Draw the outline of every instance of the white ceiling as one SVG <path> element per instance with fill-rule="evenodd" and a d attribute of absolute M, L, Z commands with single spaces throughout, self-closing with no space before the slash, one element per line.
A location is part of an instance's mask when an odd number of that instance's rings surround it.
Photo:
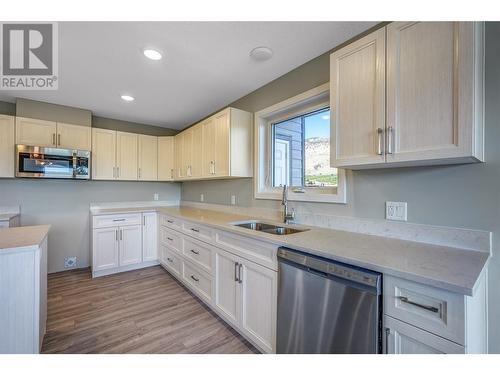
<path fill-rule="evenodd" d="M 88 109 L 99 116 L 137 122 L 178 129 L 182 129 L 222 107 L 262 86 L 374 25 L 374 22 L 64 22 L 59 24 L 59 89 L 55 91 L 0 91 L 0 100 L 13 102 L 19 97 Z M 268 46 L 274 51 L 273 59 L 262 62 L 254 62 L 249 56 L 249 51 L 258 46 Z M 148 60 L 141 54 L 144 47 L 151 47 L 163 51 L 164 57 L 161 61 Z M 133 95 L 136 100 L 130 104 L 119 99 L 122 94 Z"/>

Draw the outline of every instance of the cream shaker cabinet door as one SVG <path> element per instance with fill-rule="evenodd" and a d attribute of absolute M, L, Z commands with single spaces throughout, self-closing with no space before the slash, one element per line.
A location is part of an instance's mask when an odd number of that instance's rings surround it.
<path fill-rule="evenodd" d="M 92 178 L 95 180 L 111 180 L 116 178 L 116 164 L 115 160 L 116 152 L 116 131 L 104 129 L 94 128 L 92 130 Z"/>
<path fill-rule="evenodd" d="M 184 135 L 183 132 L 180 133 L 174 136 L 174 164 L 175 174 L 174 178 L 176 179 L 180 179 L 184 177 L 185 177 L 185 173 L 183 173 L 184 171 L 182 167 L 182 157 L 183 139 Z"/>
<path fill-rule="evenodd" d="M 92 258 L 93 260 L 92 271 L 94 272 L 107 269 L 114 268 L 119 266 L 119 227 L 109 227 L 107 228 L 99 228 L 93 230 L 93 254 Z"/>
<path fill-rule="evenodd" d="M 157 159 L 158 167 L 158 181 L 168 181 L 173 180 L 175 176 L 174 171 L 174 137 L 170 136 L 165 136 L 163 137 L 158 137 L 158 155 Z"/>
<path fill-rule="evenodd" d="M 188 178 L 192 178 L 192 160 L 193 138 L 193 129 L 189 128 L 183 132 L 181 147 L 182 155 L 182 161 L 181 168 L 183 171 L 183 177 Z"/>
<path fill-rule="evenodd" d="M 122 132 L 116 132 L 116 174 L 118 180 L 138 180 L 138 136 L 137 134 Z"/>
<path fill-rule="evenodd" d="M 153 261 L 158 259 L 158 225 L 157 214 L 153 212 L 142 213 L 143 224 L 142 243 L 143 261 Z"/>
<path fill-rule="evenodd" d="M 228 320 L 233 324 L 237 326 L 240 320 L 241 300 L 240 296 L 241 292 L 238 275 L 239 269 L 239 258 L 221 250 L 218 250 L 215 255 L 215 293 L 214 304 L 216 309 Z"/>
<path fill-rule="evenodd" d="M 214 121 L 213 116 L 203 122 L 202 126 L 203 138 L 203 143 L 202 147 L 203 151 L 202 164 L 202 173 L 203 177 L 210 177 L 214 175 L 215 149 L 215 134 Z"/>
<path fill-rule="evenodd" d="M 142 229 L 141 225 L 132 225 L 130 226 L 119 227 L 119 230 L 120 266 L 123 266 L 140 263 L 142 262 Z"/>
<path fill-rule="evenodd" d="M 203 156 L 202 150 L 203 136 L 203 129 L 202 124 L 196 124 L 192 129 L 192 135 L 191 158 L 191 177 L 198 178 L 202 176 Z"/>
<path fill-rule="evenodd" d="M 57 146 L 57 126 L 56 122 L 20 117 L 16 117 L 16 144 L 36 146 L 55 147 Z"/>
<path fill-rule="evenodd" d="M 384 318 L 384 327 L 383 331 L 384 337 L 384 349 L 386 354 L 465 354 L 465 348 L 455 343 L 403 322 L 385 315 Z"/>
<path fill-rule="evenodd" d="M 481 23 L 465 22 L 396 22 L 387 25 L 387 162 L 404 162 L 417 160 L 445 159 L 461 157 L 475 157 L 482 160 L 482 145 L 476 146 L 474 139 L 476 123 L 474 94 L 478 89 L 475 73 L 481 61 L 482 48 L 479 48 L 477 38 L 481 38 L 482 27 Z"/>
<path fill-rule="evenodd" d="M 59 123 L 58 121 L 57 126 L 57 140 L 56 138 L 57 147 L 70 149 L 77 150 L 82 150 L 91 151 L 91 126 L 83 126 L 64 123 Z"/>
<path fill-rule="evenodd" d="M 267 352 L 275 352 L 277 312 L 277 273 L 267 268 L 245 260 L 240 263 L 238 277 L 241 282 L 241 321 L 240 326 L 243 332 Z"/>
<path fill-rule="evenodd" d="M 382 28 L 334 52 L 330 57 L 330 97 L 331 119 L 331 165 L 335 167 L 356 166 L 380 164 L 385 162 L 385 138 L 384 134 L 385 126 L 385 28 Z"/>
<path fill-rule="evenodd" d="M 215 176 L 230 176 L 230 155 L 229 151 L 230 141 L 230 109 L 227 109 L 214 116 L 215 143 L 215 157 L 213 170 Z"/>
<path fill-rule="evenodd" d="M 138 179 L 146 181 L 156 181 L 158 178 L 158 138 L 154 136 L 142 135 L 138 135 Z"/>
<path fill-rule="evenodd" d="M 15 171 L 15 118 L 12 116 L 0 115 L 0 177 L 14 177 Z"/>

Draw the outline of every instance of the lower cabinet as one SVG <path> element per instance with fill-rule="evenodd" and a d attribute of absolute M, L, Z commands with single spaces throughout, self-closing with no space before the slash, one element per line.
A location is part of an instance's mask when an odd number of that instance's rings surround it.
<path fill-rule="evenodd" d="M 190 289 L 217 313 L 222 318 L 264 353 L 275 353 L 277 305 L 277 272 L 267 267 L 220 248 L 215 242 L 210 243 L 198 240 L 198 232 L 192 235 L 170 229 L 160 224 L 160 262 L 164 268 Z M 160 216 L 160 223 L 165 219 Z"/>
<path fill-rule="evenodd" d="M 384 319 L 385 349 L 387 354 L 464 354 L 466 349 L 462 346 L 411 325 L 385 315 Z"/>
<path fill-rule="evenodd" d="M 154 212 L 145 212 L 145 213 L 102 215 L 93 216 L 92 227 L 92 249 L 91 253 L 92 261 L 92 276 L 96 277 L 158 264 L 158 243 L 157 214 Z"/>

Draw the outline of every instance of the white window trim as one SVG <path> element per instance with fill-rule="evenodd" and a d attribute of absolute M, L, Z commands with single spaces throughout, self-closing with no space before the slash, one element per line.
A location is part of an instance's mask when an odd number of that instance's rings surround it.
<path fill-rule="evenodd" d="M 271 124 L 293 116 L 323 108 L 330 105 L 329 100 L 329 82 L 276 104 L 255 113 L 254 140 L 254 195 L 255 199 L 281 200 L 282 188 L 276 187 L 272 187 L 271 176 L 271 164 L 270 160 L 271 154 Z M 321 202 L 346 204 L 346 182 L 345 171 L 342 169 L 338 169 L 338 185 L 335 193 L 325 193 L 325 189 L 317 190 L 309 189 L 305 189 L 306 193 L 296 193 L 290 190 L 288 196 L 289 201 Z"/>

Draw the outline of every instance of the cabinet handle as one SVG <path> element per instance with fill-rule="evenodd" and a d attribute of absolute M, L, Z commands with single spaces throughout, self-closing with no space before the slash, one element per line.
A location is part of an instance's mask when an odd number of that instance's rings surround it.
<path fill-rule="evenodd" d="M 171 179 L 174 179 L 174 169 L 171 169 Z"/>
<path fill-rule="evenodd" d="M 394 128 L 391 126 L 389 126 L 387 130 L 387 154 L 393 154 L 393 142 Z"/>
<path fill-rule="evenodd" d="M 213 164 L 213 173 L 215 176 L 216 172 L 216 163 L 214 159 Z"/>
<path fill-rule="evenodd" d="M 191 228 L 191 231 L 198 233 L 200 232 L 200 230 L 195 228 Z"/>
<path fill-rule="evenodd" d="M 237 282 L 239 281 L 238 276 L 238 267 L 239 263 L 237 262 L 235 262 L 235 271 L 234 269 L 235 277 L 235 281 Z"/>
<path fill-rule="evenodd" d="M 141 176 L 141 168 L 139 168 L 138 171 L 138 177 L 140 180 Z"/>
<path fill-rule="evenodd" d="M 210 174 L 214 174 L 214 162 L 212 159 L 210 162 Z"/>
<path fill-rule="evenodd" d="M 191 275 L 191 277 L 194 281 L 199 282 L 199 278 L 198 280 L 194 275 Z"/>
<path fill-rule="evenodd" d="M 118 240 L 118 230 L 115 230 L 115 238 L 117 242 Z"/>
<path fill-rule="evenodd" d="M 116 167 L 117 171 L 117 178 L 119 178 L 119 167 Z"/>
<path fill-rule="evenodd" d="M 144 227 L 146 223 L 145 216 L 143 216 L 143 225 Z"/>
<path fill-rule="evenodd" d="M 173 239 L 169 237 L 166 238 L 170 241 L 173 241 Z"/>
<path fill-rule="evenodd" d="M 242 264 L 239 264 L 238 269 L 238 281 L 241 285 L 242 281 Z"/>
<path fill-rule="evenodd" d="M 57 142 L 60 147 L 61 144 L 61 136 L 62 135 L 58 134 L 58 141 Z"/>
<path fill-rule="evenodd" d="M 126 220 L 125 218 L 120 218 L 122 219 L 113 219 L 113 222 L 122 222 Z"/>
<path fill-rule="evenodd" d="M 54 133 L 52 133 L 52 144 L 55 145 L 56 145 L 56 134 Z"/>
<path fill-rule="evenodd" d="M 399 296 L 398 298 L 399 298 L 401 302 L 405 303 L 424 309 L 435 313 L 439 312 L 439 309 L 437 307 L 425 305 L 414 302 L 403 296 Z"/>
<path fill-rule="evenodd" d="M 199 252 L 194 250 L 195 249 L 191 249 L 190 251 L 195 254 L 198 255 L 199 255 Z"/>
<path fill-rule="evenodd" d="M 377 135 L 378 139 L 377 146 L 377 155 L 382 155 L 383 153 L 382 147 L 383 137 L 383 129 L 381 128 L 377 128 Z"/>
<path fill-rule="evenodd" d="M 385 331 L 385 354 L 389 354 L 389 337 L 391 332 L 389 328 L 386 328 Z"/>
<path fill-rule="evenodd" d="M 170 258 L 168 258 L 166 259 L 170 262 L 172 262 L 174 261 Z"/>
<path fill-rule="evenodd" d="M 123 237 L 123 230 L 120 229 L 120 241 L 122 241 Z"/>
<path fill-rule="evenodd" d="M 168 223 L 172 224 L 175 222 L 171 220 L 167 220 Z"/>

